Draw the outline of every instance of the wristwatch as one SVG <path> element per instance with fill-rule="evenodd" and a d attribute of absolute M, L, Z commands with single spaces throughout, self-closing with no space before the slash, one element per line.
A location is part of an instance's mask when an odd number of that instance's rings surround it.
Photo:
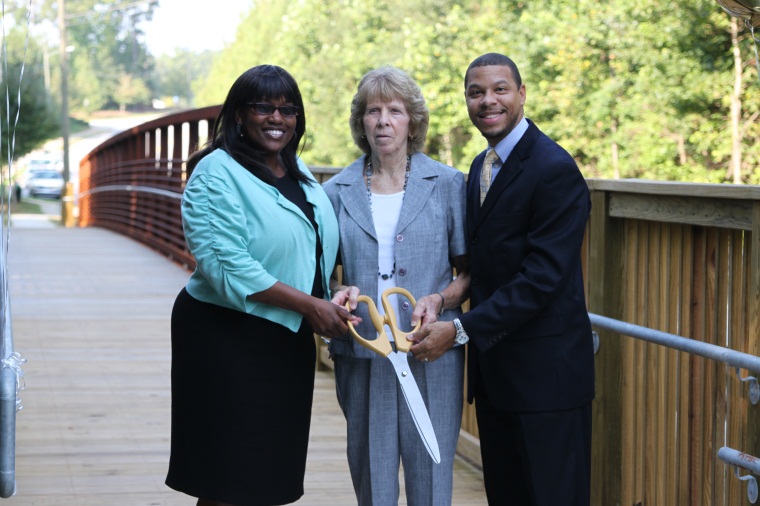
<path fill-rule="evenodd" d="M 455 341 L 458 344 L 464 344 L 469 341 L 469 337 L 463 327 L 459 319 L 455 318 L 453 321 L 456 330 Z"/>

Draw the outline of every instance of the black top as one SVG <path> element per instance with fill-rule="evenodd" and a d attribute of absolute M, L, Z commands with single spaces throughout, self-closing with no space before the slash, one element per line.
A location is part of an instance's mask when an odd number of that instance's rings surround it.
<path fill-rule="evenodd" d="M 322 284 L 322 275 L 321 266 L 322 248 L 318 230 L 318 225 L 315 220 L 313 207 L 306 199 L 305 194 L 298 181 L 289 174 L 286 175 L 276 180 L 273 186 L 286 198 L 298 207 L 308 219 L 314 228 L 316 235 L 316 270 L 311 295 L 320 299 L 324 297 L 324 290 Z"/>

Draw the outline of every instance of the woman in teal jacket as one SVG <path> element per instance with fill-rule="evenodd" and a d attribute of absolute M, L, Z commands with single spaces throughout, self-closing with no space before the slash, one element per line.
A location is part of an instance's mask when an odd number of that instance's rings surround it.
<path fill-rule="evenodd" d="M 329 275 L 333 272 L 338 245 L 337 221 L 325 193 L 295 154 L 306 127 L 302 99 L 295 80 L 282 68 L 266 64 L 246 71 L 232 86 L 216 120 L 210 143 L 189 159 L 190 176 L 183 195 L 182 214 L 186 242 L 198 265 L 178 297 L 172 313 L 172 439 L 167 485 L 199 499 L 198 506 L 291 504 L 302 496 L 314 380 L 315 348 L 313 332 L 334 337 L 347 331 L 346 320 L 356 320 L 347 310 L 327 300 Z"/>

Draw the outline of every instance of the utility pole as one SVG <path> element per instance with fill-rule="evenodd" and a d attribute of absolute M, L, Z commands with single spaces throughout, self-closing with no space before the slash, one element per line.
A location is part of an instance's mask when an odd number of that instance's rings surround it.
<path fill-rule="evenodd" d="M 64 0 L 57 0 L 58 8 L 58 23 L 60 35 L 60 60 L 61 82 L 61 133 L 63 145 L 63 169 L 64 189 L 61 200 L 61 218 L 64 226 L 73 226 L 73 185 L 70 181 L 69 133 L 68 82 L 67 37 Z"/>

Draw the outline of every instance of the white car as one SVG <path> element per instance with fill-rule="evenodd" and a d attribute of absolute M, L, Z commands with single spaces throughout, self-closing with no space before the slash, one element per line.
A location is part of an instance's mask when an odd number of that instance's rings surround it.
<path fill-rule="evenodd" d="M 26 188 L 30 196 L 34 197 L 41 196 L 60 198 L 62 194 L 64 186 L 64 180 L 62 174 L 55 170 L 35 170 L 29 174 L 26 184 Z"/>

